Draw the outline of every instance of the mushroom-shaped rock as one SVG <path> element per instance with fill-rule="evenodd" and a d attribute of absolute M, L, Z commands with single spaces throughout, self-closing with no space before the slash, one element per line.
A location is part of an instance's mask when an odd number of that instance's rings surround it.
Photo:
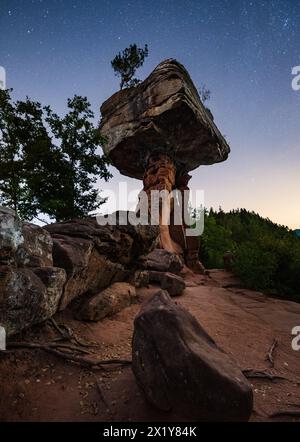
<path fill-rule="evenodd" d="M 188 183 L 191 176 L 187 173 L 201 165 L 207 165 L 227 160 L 230 148 L 214 123 L 211 112 L 202 104 L 198 92 L 185 68 L 174 59 L 168 59 L 159 64 L 145 80 L 136 87 L 124 89 L 116 93 L 101 105 L 102 120 L 99 128 L 108 141 L 104 145 L 105 152 L 122 174 L 139 179 L 143 179 L 144 193 L 140 193 L 140 202 L 143 207 L 143 217 L 146 211 L 152 215 L 152 208 L 159 207 L 160 247 L 172 253 L 183 255 L 187 266 L 197 273 L 204 273 L 204 268 L 198 259 L 199 237 L 188 238 L 186 221 L 182 221 L 175 225 L 173 214 L 175 213 L 174 199 L 170 193 L 177 188 L 183 203 L 176 211 L 183 214 L 188 198 Z M 170 207 L 163 212 L 162 206 L 153 201 L 152 196 L 159 193 L 161 197 L 164 192 L 170 196 Z M 164 221 L 169 218 L 170 225 Z M 141 214 L 140 207 L 137 212 Z"/>
<path fill-rule="evenodd" d="M 205 108 L 201 101 L 198 93 L 186 69 L 180 63 L 173 59 L 169 59 L 160 63 L 146 79 L 136 87 L 124 89 L 111 96 L 101 107 L 102 120 L 100 127 L 101 133 L 107 137 L 107 142 L 104 146 L 105 152 L 122 174 L 135 178 L 142 179 L 150 156 L 157 152 L 163 152 L 172 158 L 177 168 L 187 171 L 193 170 L 201 165 L 208 165 L 226 160 L 229 153 L 230 148 L 214 123 L 211 112 Z"/>

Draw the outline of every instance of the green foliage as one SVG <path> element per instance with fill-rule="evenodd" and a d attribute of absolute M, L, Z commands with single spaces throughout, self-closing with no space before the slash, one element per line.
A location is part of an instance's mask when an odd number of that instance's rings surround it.
<path fill-rule="evenodd" d="M 228 250 L 234 253 L 233 272 L 240 278 L 247 287 L 258 290 L 264 290 L 282 296 L 287 296 L 300 301 L 300 239 L 290 230 L 286 227 L 278 225 L 252 212 L 242 209 L 225 213 L 221 209 L 217 212 L 211 210 L 205 213 L 205 225 L 204 232 L 201 238 L 200 258 L 207 268 L 223 268 L 223 254 Z"/>
<path fill-rule="evenodd" d="M 111 62 L 111 66 L 115 72 L 115 75 L 121 77 L 120 88 L 136 86 L 140 81 L 139 79 L 133 78 L 137 69 L 143 65 L 145 59 L 148 55 L 148 48 L 147 43 L 144 48 L 138 48 L 136 44 L 131 44 L 129 47 L 118 53 L 115 57 Z"/>
<path fill-rule="evenodd" d="M 29 100 L 12 103 L 10 96 L 10 90 L 2 91 L 1 89 L 0 94 L 0 204 L 10 207 L 17 211 L 22 218 L 27 219 L 32 219 L 36 214 L 38 210 L 36 201 L 28 184 L 28 180 L 29 176 L 32 172 L 29 165 L 32 161 L 32 149 L 34 145 L 41 143 L 50 143 L 50 139 L 44 126 L 42 118 L 43 113 L 40 104 Z"/>
<path fill-rule="evenodd" d="M 201 100 L 204 104 L 207 101 L 209 101 L 211 97 L 211 91 L 207 88 L 205 84 L 204 84 L 198 88 L 198 92 Z"/>
<path fill-rule="evenodd" d="M 247 287 L 258 290 L 266 290 L 274 287 L 274 282 L 277 266 L 277 262 L 276 258 L 273 254 L 250 242 L 244 242 L 236 249 L 235 262 L 233 268 L 234 273 L 245 283 Z"/>
<path fill-rule="evenodd" d="M 90 212 L 98 208 L 103 201 L 97 201 L 97 190 L 93 188 L 97 178 L 108 180 L 111 176 L 106 166 L 108 161 L 106 157 L 100 155 L 97 149 L 105 140 L 94 126 L 91 120 L 94 116 L 87 99 L 79 96 L 73 98 L 68 100 L 68 113 L 62 118 L 52 112 L 49 106 L 45 108 L 47 116 L 46 120 L 55 139 L 59 141 L 57 148 L 59 156 L 58 161 L 60 165 L 60 176 L 59 187 L 56 182 L 48 188 L 48 181 L 42 180 L 41 184 L 44 192 L 38 199 L 41 209 L 57 220 L 61 220 L 85 216 Z"/>
<path fill-rule="evenodd" d="M 0 91 L 0 204 L 11 207 L 16 210 L 22 219 L 30 220 L 43 213 L 59 221 L 71 218 L 86 216 L 89 212 L 98 208 L 103 201 L 97 201 L 97 192 L 94 187 L 97 178 L 103 178 L 107 180 L 110 176 L 107 167 L 108 162 L 106 157 L 100 155 L 97 150 L 104 140 L 91 121 L 94 116 L 90 109 L 90 105 L 86 98 L 76 96 L 68 101 L 69 112 L 62 118 L 53 112 L 49 106 L 44 108 L 39 103 L 28 100 L 12 103 L 9 91 Z"/>
<path fill-rule="evenodd" d="M 221 225 L 216 222 L 215 218 L 211 216 L 207 216 L 205 220 L 204 231 L 201 237 L 201 258 L 205 263 L 206 267 L 211 268 L 223 268 L 223 256 L 226 251 L 235 249 L 235 244 L 231 237 L 231 232 Z"/>

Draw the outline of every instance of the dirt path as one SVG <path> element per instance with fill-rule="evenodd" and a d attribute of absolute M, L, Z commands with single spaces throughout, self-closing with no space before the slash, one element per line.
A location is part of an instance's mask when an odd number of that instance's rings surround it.
<path fill-rule="evenodd" d="M 175 300 L 186 307 L 201 323 L 220 346 L 233 357 L 241 368 L 267 369 L 289 380 L 270 381 L 265 379 L 251 379 L 255 397 L 254 408 L 251 420 L 256 421 L 270 420 L 269 415 L 279 410 L 300 410 L 300 351 L 293 351 L 291 347 L 291 329 L 295 326 L 300 326 L 300 304 L 269 298 L 260 293 L 238 288 L 234 279 L 223 271 L 211 271 L 211 278 L 193 278 L 187 279 L 188 286 L 182 296 Z M 93 371 L 85 369 L 39 350 L 19 350 L 0 355 L 0 421 L 139 421 L 180 420 L 180 416 L 176 416 L 159 412 L 146 403 L 138 390 L 130 367 L 115 367 L 111 369 Z M 56 315 L 56 322 L 69 325 L 79 337 L 98 343 L 93 349 L 96 359 L 117 358 L 131 359 L 131 340 L 133 329 L 133 320 L 140 308 L 139 303 L 124 310 L 113 318 L 97 323 L 85 323 L 74 320 L 69 309 Z M 18 340 L 47 341 L 54 339 L 58 335 L 49 324 L 35 327 L 18 337 Z M 274 352 L 274 368 L 265 360 L 266 354 L 275 338 L 279 343 Z M 157 287 L 152 286 L 146 289 L 138 289 L 139 301 L 142 302 L 156 291 Z M 278 417 L 271 420 L 300 420 L 293 417 Z M 95 380 L 100 386 L 100 393 Z"/>

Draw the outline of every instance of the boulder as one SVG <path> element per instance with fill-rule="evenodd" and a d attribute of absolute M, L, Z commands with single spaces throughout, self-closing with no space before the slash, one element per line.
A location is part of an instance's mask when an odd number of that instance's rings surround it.
<path fill-rule="evenodd" d="M 150 281 L 149 280 L 149 271 L 137 270 L 133 275 L 131 280 L 133 285 L 137 288 L 148 286 Z"/>
<path fill-rule="evenodd" d="M 16 333 L 31 325 L 41 322 L 55 314 L 57 310 L 63 310 L 74 298 L 84 295 L 88 297 L 98 293 L 102 290 L 115 282 L 128 280 L 129 276 L 134 273 L 139 256 L 139 249 L 143 253 L 148 253 L 155 245 L 159 229 L 146 226 L 139 226 L 98 225 L 96 218 L 88 218 L 84 220 L 72 220 L 65 222 L 51 224 L 43 228 L 30 223 L 21 222 L 14 211 L 9 209 L 0 207 L 0 325 L 6 328 L 7 335 Z"/>
<path fill-rule="evenodd" d="M 186 287 L 186 285 L 182 277 L 168 272 L 149 271 L 149 282 L 154 282 L 159 284 L 162 289 L 167 290 L 170 296 L 180 296 Z"/>
<path fill-rule="evenodd" d="M 13 210 L 4 207 L 0 207 L 0 261 L 21 267 L 36 267 L 51 266 L 53 265 L 52 256 L 52 242 L 51 235 L 44 229 L 39 226 L 21 221 Z"/>
<path fill-rule="evenodd" d="M 158 226 L 139 225 L 132 225 L 128 223 L 125 225 L 120 225 L 118 221 L 118 211 L 116 214 L 116 225 L 102 225 L 97 223 L 97 218 L 92 217 L 84 219 L 76 219 L 64 222 L 50 224 L 44 228 L 54 237 L 56 235 L 75 238 L 80 238 L 92 241 L 94 246 L 100 254 L 104 255 L 112 261 L 118 262 L 124 264 L 130 264 L 140 256 L 150 251 L 155 245 L 159 232 Z M 130 212 L 125 212 L 125 216 L 127 220 Z M 115 215 L 111 213 L 111 218 Z"/>
<path fill-rule="evenodd" d="M 5 265 L 11 264 L 15 265 L 15 255 L 20 245 L 24 243 L 24 238 L 22 232 L 22 224 L 14 211 L 8 208 L 0 206 L 0 266 Z"/>
<path fill-rule="evenodd" d="M 127 224 L 123 225 L 118 224 L 117 228 L 120 232 L 125 233 L 130 236 L 133 240 L 131 252 L 132 258 L 135 261 L 141 256 L 149 253 L 157 244 L 160 231 L 158 225 L 145 225 L 141 224 L 133 225 L 128 221 Z M 132 212 L 128 211 L 127 216 L 129 217 Z"/>
<path fill-rule="evenodd" d="M 110 261 L 105 255 L 101 255 L 97 250 L 92 240 L 60 235 L 53 235 L 53 255 L 54 265 L 65 269 L 67 276 L 67 281 L 65 285 L 64 292 L 61 299 L 59 309 L 62 310 L 75 298 L 85 293 L 95 294 L 115 281 L 120 281 L 126 279 L 128 273 L 122 264 Z"/>
<path fill-rule="evenodd" d="M 132 352 L 132 368 L 138 384 L 149 402 L 160 410 L 174 412 L 184 418 L 196 420 L 231 421 L 245 421 L 249 419 L 253 404 L 253 393 L 250 385 L 240 370 L 227 354 L 222 351 L 191 314 L 181 306 L 173 302 L 167 292 L 160 290 L 147 302 L 143 306 L 139 314 L 134 321 L 134 330 Z"/>
<path fill-rule="evenodd" d="M 57 268 L 44 268 L 36 269 L 36 274 L 32 269 L 26 268 L 21 269 L 7 269 L 5 276 L 0 279 L 0 325 L 6 329 L 7 336 L 17 333 L 30 326 L 44 321 L 54 315 L 58 308 L 59 303 L 66 277 L 64 270 Z"/>
<path fill-rule="evenodd" d="M 5 327 L 7 336 L 17 333 L 31 325 L 42 322 L 54 315 L 58 308 L 66 279 L 66 274 L 63 269 L 53 267 L 52 254 L 52 240 L 50 234 L 42 228 L 29 223 L 22 223 L 14 211 L 0 206 L 0 325 Z"/>
<path fill-rule="evenodd" d="M 22 244 L 18 247 L 17 256 L 17 262 L 19 266 L 34 267 L 48 267 L 53 265 L 52 252 L 53 242 L 50 233 L 42 227 L 35 225 L 31 223 L 24 222 L 22 225 L 22 233 L 24 240 Z"/>
<path fill-rule="evenodd" d="M 53 238 L 74 238 L 78 243 L 79 239 L 90 241 L 90 244 L 100 253 L 112 260 L 128 264 L 131 251 L 133 240 L 130 236 L 123 233 L 115 226 L 104 226 L 98 225 L 95 218 L 88 218 L 83 220 L 77 220 L 77 219 L 65 222 L 56 223 L 46 226 L 46 228 Z"/>
<path fill-rule="evenodd" d="M 192 170 L 203 164 L 207 165 L 226 160 L 230 151 L 230 148 L 213 121 L 212 114 L 203 106 L 196 88 L 185 68 L 177 61 L 173 59 L 168 59 L 159 64 L 149 76 L 138 86 L 121 90 L 113 95 L 101 105 L 102 118 L 100 128 L 103 135 L 107 137 L 107 143 L 102 147 L 122 174 L 135 178 L 142 179 L 147 160 L 158 148 L 174 159 L 179 168 L 188 171 Z"/>
<path fill-rule="evenodd" d="M 158 226 L 130 225 L 102 225 L 97 222 L 97 218 L 89 218 L 82 220 L 76 219 L 46 226 L 47 231 L 51 234 L 53 241 L 53 261 L 55 266 L 65 269 L 67 276 L 67 280 L 60 304 L 60 310 L 64 309 L 73 299 L 85 293 L 90 294 L 97 294 L 101 290 L 115 282 L 127 280 L 134 271 L 138 259 L 141 253 L 147 253 L 154 247 L 158 234 Z M 118 213 L 115 220 L 119 222 Z"/>
<path fill-rule="evenodd" d="M 56 313 L 59 307 L 63 293 L 64 285 L 67 279 L 66 273 L 64 269 L 56 267 L 41 267 L 33 269 L 34 272 L 39 278 L 46 287 L 45 310 L 47 310 L 47 319 Z"/>
<path fill-rule="evenodd" d="M 120 282 L 116 282 L 98 294 L 89 299 L 83 303 L 78 311 L 77 315 L 79 319 L 91 321 L 99 321 L 108 316 L 111 316 L 117 313 L 137 300 L 137 297 L 135 287 L 128 283 Z"/>
<path fill-rule="evenodd" d="M 183 267 L 183 263 L 179 256 L 175 253 L 171 253 L 164 249 L 160 249 L 156 248 L 147 255 L 141 258 L 141 262 L 144 268 L 148 270 L 153 270 L 163 272 L 179 273 Z"/>

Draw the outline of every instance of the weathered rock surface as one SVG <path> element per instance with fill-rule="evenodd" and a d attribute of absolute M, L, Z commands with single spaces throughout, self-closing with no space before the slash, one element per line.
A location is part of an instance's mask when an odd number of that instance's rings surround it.
<path fill-rule="evenodd" d="M 103 148 L 123 175 L 142 179 L 148 157 L 159 148 L 171 156 L 179 167 L 187 171 L 192 170 L 203 164 L 207 165 L 226 160 L 230 150 L 228 145 L 213 121 L 212 116 L 202 104 L 197 90 L 185 68 L 174 59 L 168 59 L 159 64 L 149 76 L 137 87 L 121 90 L 105 101 L 101 107 L 102 120 L 100 127 L 101 132 L 107 137 L 108 142 Z"/>
<path fill-rule="evenodd" d="M 1 279 L 0 296 L 0 325 L 5 327 L 7 336 L 17 333 L 31 325 L 42 322 L 54 315 L 58 308 L 59 303 L 66 277 L 64 269 L 53 268 L 38 268 L 35 272 L 29 268 L 15 269 L 8 269 L 5 277 Z"/>
<path fill-rule="evenodd" d="M 14 211 L 0 207 L 0 325 L 4 327 L 8 336 L 18 332 L 33 324 L 41 322 L 49 318 L 57 311 L 66 279 L 65 271 L 60 268 L 53 267 L 52 256 L 52 240 L 50 234 L 40 227 L 27 223 L 23 223 L 19 220 Z"/>
<path fill-rule="evenodd" d="M 173 302 L 165 291 L 158 291 L 149 301 L 145 303 L 139 315 L 135 318 L 132 355 L 133 360 L 132 368 L 138 383 L 148 401 L 160 410 L 176 412 L 190 419 L 222 421 L 233 420 L 248 420 L 252 411 L 253 397 L 251 386 L 232 360 L 220 349 L 190 313 L 182 307 Z"/>
<path fill-rule="evenodd" d="M 42 267 L 38 268 L 34 268 L 33 271 L 39 278 L 42 281 L 46 288 L 45 301 L 44 299 L 45 309 L 48 313 L 45 319 L 49 318 L 56 313 L 59 307 L 61 300 L 65 284 L 67 280 L 67 276 L 65 271 L 63 268 L 55 267 Z"/>
<path fill-rule="evenodd" d="M 126 272 L 125 267 L 121 264 L 111 261 L 95 249 L 93 241 L 85 239 L 58 235 L 54 235 L 53 256 L 54 262 L 56 266 L 65 269 L 67 276 L 67 280 L 61 300 L 59 309 L 63 310 L 73 299 L 86 292 L 95 293 L 109 285 L 112 281 L 126 279 Z"/>
<path fill-rule="evenodd" d="M 46 267 L 53 266 L 52 252 L 53 242 L 51 236 L 45 229 L 31 223 L 24 222 L 22 225 L 22 233 L 24 240 L 22 244 L 18 247 L 17 256 L 17 262 L 19 266 L 34 267 Z"/>
<path fill-rule="evenodd" d="M 131 281 L 133 285 L 137 288 L 144 287 L 148 286 L 149 282 L 149 272 L 144 270 L 137 270 L 133 275 Z"/>
<path fill-rule="evenodd" d="M 158 227 L 138 226 L 104 226 L 98 225 L 96 219 L 74 220 L 63 223 L 55 223 L 44 228 L 28 223 L 22 223 L 12 210 L 0 207 L 0 325 L 4 326 L 8 335 L 16 333 L 31 325 L 41 322 L 51 317 L 58 310 L 64 309 L 74 298 L 85 294 L 89 296 L 97 294 L 103 289 L 117 281 L 125 281 L 136 269 L 136 264 L 139 258 L 139 250 L 143 253 L 147 253 L 154 247 L 158 234 Z"/>
<path fill-rule="evenodd" d="M 24 241 L 22 233 L 22 224 L 16 216 L 14 211 L 10 209 L 4 207 L 0 207 L 0 266 L 11 264 L 15 264 L 15 255 L 19 247 Z"/>
<path fill-rule="evenodd" d="M 53 260 L 55 266 L 64 268 L 67 274 L 67 281 L 60 305 L 60 310 L 64 309 L 73 299 L 84 293 L 95 294 L 115 282 L 124 281 L 129 277 L 139 256 L 137 251 L 148 252 L 154 246 L 158 233 L 158 228 L 146 229 L 150 226 L 134 226 L 128 225 L 108 226 L 100 226 L 93 217 L 86 220 L 76 220 L 53 224 L 46 227 L 52 235 L 53 241 Z"/>
<path fill-rule="evenodd" d="M 182 277 L 168 272 L 149 271 L 149 281 L 151 282 L 158 283 L 162 289 L 167 290 L 170 296 L 180 296 L 186 287 L 186 285 Z"/>
<path fill-rule="evenodd" d="M 112 261 L 119 262 L 123 264 L 127 264 L 138 258 L 139 256 L 149 252 L 154 246 L 159 233 L 159 226 L 137 225 L 108 225 L 102 226 L 97 223 L 97 219 L 92 217 L 82 220 L 74 220 L 58 223 L 50 224 L 44 228 L 50 233 L 53 238 L 64 236 L 65 237 L 80 238 L 93 241 L 94 246 L 100 254 L 104 255 Z M 116 217 L 117 223 L 119 219 Z"/>
<path fill-rule="evenodd" d="M 164 249 L 159 249 L 157 248 L 152 251 L 141 259 L 141 263 L 144 268 L 148 270 L 153 270 L 163 272 L 169 272 L 177 274 L 181 271 L 183 267 L 183 263 L 179 256 L 175 253 L 171 253 Z"/>
<path fill-rule="evenodd" d="M 98 321 L 104 319 L 105 317 L 114 315 L 124 308 L 127 307 L 137 300 L 137 297 L 135 287 L 128 283 L 122 282 L 116 282 L 98 294 L 87 300 L 80 308 L 77 314 L 78 318 L 81 319 L 91 321 Z"/>

